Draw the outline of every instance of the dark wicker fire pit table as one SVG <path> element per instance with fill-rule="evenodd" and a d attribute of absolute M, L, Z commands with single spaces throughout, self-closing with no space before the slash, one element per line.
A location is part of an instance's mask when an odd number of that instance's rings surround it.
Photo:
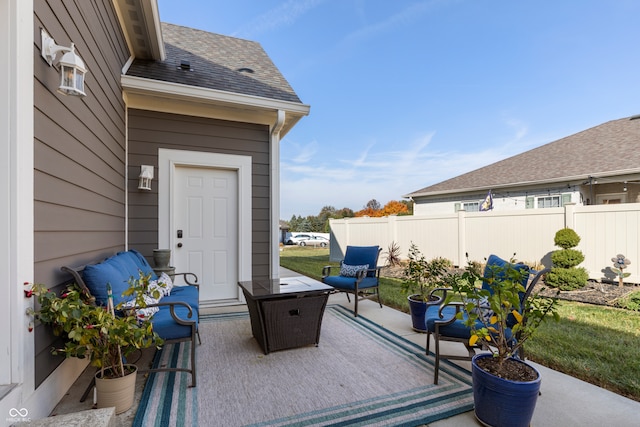
<path fill-rule="evenodd" d="M 322 319 L 329 294 L 335 289 L 316 280 L 303 276 L 279 279 L 242 281 L 237 282 L 244 294 L 248 307 L 253 335 L 266 355 L 273 351 L 305 346 L 313 344 L 317 346 L 319 342 Z"/>

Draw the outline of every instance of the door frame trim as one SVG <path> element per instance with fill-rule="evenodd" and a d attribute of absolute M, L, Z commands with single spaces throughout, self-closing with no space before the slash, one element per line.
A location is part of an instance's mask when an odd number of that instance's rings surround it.
<path fill-rule="evenodd" d="M 176 167 L 187 166 L 229 170 L 236 171 L 238 178 L 238 253 L 236 254 L 238 263 L 238 281 L 251 280 L 252 264 L 252 184 L 251 180 L 252 160 L 251 156 L 236 155 L 160 148 L 158 152 L 158 241 L 159 247 L 173 248 L 174 242 L 174 237 L 170 231 L 174 229 L 171 214 L 171 202 L 175 196 L 174 179 Z M 238 291 L 238 301 L 243 302 L 243 295 Z"/>

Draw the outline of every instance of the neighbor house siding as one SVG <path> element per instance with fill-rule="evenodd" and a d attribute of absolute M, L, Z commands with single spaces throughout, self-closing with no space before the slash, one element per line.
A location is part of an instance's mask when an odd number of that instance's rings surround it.
<path fill-rule="evenodd" d="M 150 259 L 153 249 L 158 247 L 158 152 L 160 148 L 251 156 L 252 162 L 252 277 L 269 277 L 270 243 L 270 151 L 268 126 L 131 109 L 128 113 L 129 141 L 129 246 L 137 249 Z M 155 177 L 151 192 L 142 192 L 137 190 L 138 178 L 141 164 L 155 166 Z"/>
<path fill-rule="evenodd" d="M 60 270 L 61 265 L 79 265 L 95 260 L 124 248 L 125 236 L 125 110 L 120 83 L 121 68 L 128 58 L 128 50 L 111 2 L 79 0 L 71 1 L 34 1 L 34 259 L 34 280 L 54 287 L 69 279 Z M 56 91 L 61 77 L 57 67 L 50 67 L 41 56 L 41 28 L 45 29 L 57 44 L 65 46 L 75 43 L 77 53 L 84 61 L 88 69 L 85 84 L 86 98 L 61 95 Z M 51 336 L 40 326 L 36 331 L 36 385 L 41 383 L 59 362 L 50 358 Z"/>

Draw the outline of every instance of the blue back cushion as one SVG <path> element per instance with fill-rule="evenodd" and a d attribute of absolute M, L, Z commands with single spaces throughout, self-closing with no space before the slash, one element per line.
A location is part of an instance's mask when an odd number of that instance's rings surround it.
<path fill-rule="evenodd" d="M 136 267 L 135 274 L 135 278 L 138 278 L 138 270 L 142 271 L 144 275 L 151 275 L 151 280 L 157 280 L 158 277 L 144 256 L 139 252 L 132 249 L 125 252 L 119 252 L 117 255 L 129 260 L 134 263 Z"/>
<path fill-rule="evenodd" d="M 376 269 L 379 252 L 379 246 L 347 246 L 345 257 L 342 263 L 349 265 L 363 265 L 368 264 L 370 269 Z M 367 275 L 371 277 L 375 276 L 375 271 L 370 271 Z"/>
<path fill-rule="evenodd" d="M 129 287 L 128 282 L 129 276 L 127 272 L 123 271 L 118 263 L 112 261 L 112 259 L 108 259 L 101 263 L 93 265 L 87 265 L 83 271 L 83 278 L 92 295 L 96 298 L 96 303 L 102 305 L 106 306 L 108 297 L 107 288 L 108 282 L 112 287 L 112 293 L 115 305 L 124 300 L 122 293 Z"/>
<path fill-rule="evenodd" d="M 122 293 L 129 288 L 129 279 L 138 279 L 141 270 L 145 275 L 151 274 L 151 280 L 157 280 L 158 277 L 144 257 L 138 251 L 132 250 L 124 252 L 120 252 L 98 264 L 90 265 L 86 266 L 83 271 L 83 278 L 92 295 L 96 298 L 96 302 L 101 305 L 107 305 L 107 283 L 111 284 L 114 301 L 114 306 L 130 298 L 122 297 Z"/>
<path fill-rule="evenodd" d="M 529 274 L 525 273 L 529 271 L 529 267 L 527 265 L 520 263 L 515 264 L 511 264 L 507 261 L 493 254 L 489 256 L 484 272 L 484 277 L 487 278 L 491 277 L 502 278 L 504 275 L 504 271 L 501 271 L 495 276 L 491 266 L 495 266 L 506 269 L 509 264 L 513 268 L 522 272 L 523 274 L 521 285 L 526 289 L 529 277 Z M 492 291 L 486 282 L 483 282 L 482 288 L 486 290 Z M 520 298 L 521 302 L 525 292 L 520 292 Z"/>

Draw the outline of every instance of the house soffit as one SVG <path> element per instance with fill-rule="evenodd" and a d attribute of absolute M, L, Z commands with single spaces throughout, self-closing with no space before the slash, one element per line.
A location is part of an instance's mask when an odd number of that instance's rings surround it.
<path fill-rule="evenodd" d="M 286 119 L 280 136 L 285 136 L 301 118 L 309 114 L 310 107 L 304 104 L 235 93 L 143 78 L 123 75 L 121 79 L 124 95 L 128 108 L 132 108 L 178 114 L 266 125 L 271 126 L 276 122 L 278 111 L 284 111 Z"/>
<path fill-rule="evenodd" d="M 165 60 L 165 52 L 158 9 L 157 0 L 113 0 L 115 10 L 132 56 L 136 58 L 152 60 Z"/>

